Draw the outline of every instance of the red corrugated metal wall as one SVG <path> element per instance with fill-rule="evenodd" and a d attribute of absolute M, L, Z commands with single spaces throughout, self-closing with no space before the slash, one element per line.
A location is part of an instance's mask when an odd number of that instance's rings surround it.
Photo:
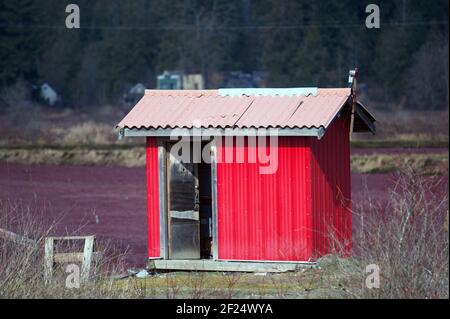
<path fill-rule="evenodd" d="M 350 155 L 349 130 L 350 124 L 348 118 L 341 117 L 335 120 L 321 140 L 311 139 L 312 210 L 313 216 L 312 222 L 313 230 L 313 256 L 318 257 L 331 252 L 341 253 L 343 255 L 350 255 L 352 250 L 352 231 Z"/>
<path fill-rule="evenodd" d="M 248 157 L 247 139 L 244 147 L 247 151 L 244 163 L 217 163 L 218 233 L 218 258 L 225 260 L 276 260 L 307 261 L 311 255 L 312 243 L 311 235 L 310 156 L 309 142 L 308 138 L 301 138 L 279 137 L 278 142 L 278 168 L 275 174 L 259 174 L 260 163 L 249 163 Z M 226 151 L 232 151 L 234 158 L 239 147 L 222 144 L 217 150 L 217 157 L 223 159 Z"/>
<path fill-rule="evenodd" d="M 147 190 L 147 201 L 148 245 L 148 257 L 160 257 L 160 229 L 159 206 L 158 170 L 158 147 L 156 138 L 152 137 L 147 137 L 146 144 L 146 168 Z"/>
<path fill-rule="evenodd" d="M 352 247 L 350 168 L 349 119 L 339 118 L 331 125 L 322 139 L 303 137 L 280 137 L 278 141 L 278 169 L 275 174 L 259 174 L 260 163 L 249 163 L 246 155 L 244 163 L 217 163 L 218 227 L 218 259 L 229 260 L 259 260 L 308 261 L 330 252 L 336 251 L 350 256 Z M 233 152 L 233 158 L 239 146 L 228 146 L 224 143 L 217 149 L 218 157 L 223 159 L 227 151 Z"/>
<path fill-rule="evenodd" d="M 347 255 L 351 254 L 352 238 L 349 127 L 349 121 L 341 117 L 333 123 L 321 140 L 305 137 L 279 137 L 278 142 L 278 168 L 274 174 L 260 174 L 260 168 L 267 165 L 259 162 L 251 163 L 248 157 L 248 150 L 256 152 L 254 146 L 249 146 L 246 138 L 244 145 L 236 146 L 236 141 L 230 145 L 223 144 L 217 148 L 218 158 L 225 158 L 226 151 L 230 151 L 235 159 L 237 149 L 245 148 L 243 164 L 233 160 L 231 164 L 222 161 L 217 164 L 218 234 L 218 258 L 224 260 L 262 260 L 307 261 L 337 249 Z M 148 257 L 160 257 L 160 229 L 158 183 L 158 150 L 156 138 L 148 137 L 146 148 L 146 162 L 148 213 Z"/>

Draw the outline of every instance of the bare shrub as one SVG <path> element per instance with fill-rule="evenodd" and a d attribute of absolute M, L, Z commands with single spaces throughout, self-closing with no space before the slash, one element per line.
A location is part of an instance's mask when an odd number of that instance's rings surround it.
<path fill-rule="evenodd" d="M 44 217 L 34 212 L 28 207 L 17 205 L 8 201 L 0 201 L 0 228 L 11 230 L 15 233 L 35 241 L 34 245 L 18 241 L 14 241 L 0 236 L 0 286 L 0 298 L 130 298 L 138 298 L 146 294 L 142 292 L 143 287 L 117 285 L 112 275 L 124 272 L 124 254 L 117 251 L 111 243 L 102 244 L 100 250 L 102 257 L 92 265 L 90 281 L 77 288 L 70 289 L 65 286 L 66 274 L 64 264 L 55 268 L 52 283 L 44 285 L 44 264 L 43 260 L 44 254 L 44 241 L 51 231 L 55 224 L 49 224 Z"/>
<path fill-rule="evenodd" d="M 31 91 L 27 84 L 23 80 L 19 79 L 11 86 L 3 88 L 0 93 L 0 112 L 4 111 L 2 115 L 6 117 L 2 121 L 3 123 L 0 128 L 1 139 L 3 140 L 7 139 L 8 143 L 23 139 L 34 139 L 35 136 L 41 133 L 44 129 L 40 122 L 35 120 L 43 113 L 41 107 L 32 101 L 31 96 Z"/>
<path fill-rule="evenodd" d="M 232 273 L 225 276 L 226 282 L 226 288 L 224 298 L 232 299 L 236 294 L 236 287 L 239 282 L 241 279 L 241 273 L 239 273 L 235 272 L 237 273 Z"/>
<path fill-rule="evenodd" d="M 448 35 L 443 36 L 433 31 L 429 35 L 427 40 L 417 52 L 413 56 L 413 64 L 407 72 L 408 75 L 406 83 L 409 103 L 414 107 L 428 110 L 443 109 L 448 108 L 449 100 L 449 50 Z"/>
<path fill-rule="evenodd" d="M 371 198 L 369 190 L 365 189 L 365 195 L 361 203 L 353 204 L 353 257 L 343 258 L 338 256 L 345 256 L 345 245 L 339 242 L 338 231 L 331 226 L 327 230 L 327 236 L 335 247 L 330 253 L 317 261 L 320 269 L 320 287 L 326 290 L 326 296 L 333 296 L 333 291 L 340 291 L 339 298 L 388 298 L 392 299 L 405 298 L 449 298 L 449 237 L 447 224 L 448 220 L 448 193 L 443 190 L 447 188 L 445 177 L 434 176 L 424 176 L 411 168 L 406 168 L 396 175 L 396 182 L 386 202 L 375 201 Z M 368 289 L 365 282 L 368 275 L 365 267 L 372 264 L 378 265 L 380 272 L 380 287 Z"/>
<path fill-rule="evenodd" d="M 93 145 L 98 144 L 109 144 L 116 141 L 117 137 L 110 125 L 89 121 L 87 122 L 75 125 L 67 129 L 64 134 L 63 140 L 64 144 L 89 144 Z"/>
<path fill-rule="evenodd" d="M 374 103 L 369 105 L 372 113 L 378 122 L 383 124 L 377 126 L 377 135 L 363 134 L 357 134 L 353 136 L 353 140 L 364 140 L 368 139 L 385 140 L 394 140 L 400 142 L 410 142 L 437 141 L 448 141 L 449 135 L 449 113 L 448 109 L 439 111 L 421 110 L 404 110 L 394 111 L 391 109 L 382 109 Z"/>
<path fill-rule="evenodd" d="M 273 274 L 269 276 L 270 281 L 273 287 L 275 288 L 276 296 L 279 299 L 284 299 L 288 297 L 289 290 L 289 286 L 287 282 L 282 278 L 284 277 L 280 277 L 274 274 Z"/>
<path fill-rule="evenodd" d="M 9 109 L 18 108 L 27 108 L 31 107 L 31 98 L 30 91 L 26 84 L 23 80 L 19 79 L 12 85 L 8 87 L 3 88 L 0 93 L 0 99 L 5 107 Z"/>
<path fill-rule="evenodd" d="M 205 272 L 191 272 L 189 277 L 188 278 L 189 283 L 189 287 L 191 287 L 190 292 L 188 298 L 193 299 L 203 299 L 206 297 L 205 280 L 206 277 Z"/>
<path fill-rule="evenodd" d="M 179 296 L 181 288 L 177 280 L 176 276 L 175 276 L 172 274 L 168 273 L 166 276 L 166 298 L 169 299 L 174 299 L 179 298 Z"/>
<path fill-rule="evenodd" d="M 374 264 L 379 265 L 381 280 L 379 289 L 362 289 L 362 297 L 391 298 L 449 298 L 449 240 L 448 233 L 445 229 L 445 221 L 448 217 L 448 193 L 442 195 L 442 187 L 443 179 L 438 177 L 424 177 L 411 169 L 407 169 L 398 175 L 398 179 L 388 202 L 383 205 L 375 205 L 371 201 L 356 209 L 354 220 L 359 218 L 359 228 L 354 239 L 356 258 L 360 260 L 362 265 Z"/>
<path fill-rule="evenodd" d="M 416 171 L 420 171 L 421 174 L 436 175 L 443 175 L 448 174 L 448 154 L 371 154 L 367 155 L 353 155 L 351 158 L 351 166 L 352 172 L 364 173 L 393 172 L 406 168 L 413 167 Z"/>

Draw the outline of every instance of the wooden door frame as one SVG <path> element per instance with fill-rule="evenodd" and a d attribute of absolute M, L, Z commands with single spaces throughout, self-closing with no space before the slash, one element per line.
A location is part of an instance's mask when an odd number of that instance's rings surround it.
<path fill-rule="evenodd" d="M 158 174 L 160 217 L 160 258 L 165 259 L 169 259 L 169 222 L 168 213 L 170 209 L 169 204 L 168 162 L 168 154 L 170 150 L 167 145 L 175 143 L 168 138 L 161 137 L 157 139 L 158 151 L 158 164 L 159 174 Z M 212 230 L 212 252 L 213 260 L 219 260 L 218 253 L 218 210 L 217 187 L 217 149 L 215 143 L 211 142 L 211 186 Z"/>
<path fill-rule="evenodd" d="M 166 237 L 167 240 L 166 245 L 166 249 L 167 259 L 171 259 L 172 254 L 171 247 L 170 243 L 174 241 L 171 240 L 172 233 L 171 231 L 172 227 L 172 223 L 171 219 L 169 215 L 170 209 L 170 197 L 171 193 L 170 186 L 170 152 L 171 148 L 177 141 L 166 140 L 165 143 L 166 156 L 165 161 L 165 170 L 166 168 L 165 174 L 166 180 L 165 184 L 166 188 L 165 192 L 166 194 L 166 202 L 165 225 L 166 223 L 165 230 L 167 234 Z M 199 183 L 198 172 L 198 163 L 189 163 L 194 165 L 192 174 L 193 173 L 195 181 L 196 187 L 195 185 L 196 192 L 200 192 L 198 187 Z M 198 216 L 200 216 L 199 207 L 198 205 Z M 200 235 L 200 228 L 199 231 L 199 237 Z M 200 242 L 199 245 L 200 248 Z"/>
<path fill-rule="evenodd" d="M 158 152 L 158 181 L 159 201 L 160 215 L 159 213 L 160 221 L 160 258 L 165 259 L 169 259 L 168 244 L 168 227 L 167 223 L 168 219 L 168 210 L 167 177 L 167 139 L 163 138 L 157 138 Z"/>

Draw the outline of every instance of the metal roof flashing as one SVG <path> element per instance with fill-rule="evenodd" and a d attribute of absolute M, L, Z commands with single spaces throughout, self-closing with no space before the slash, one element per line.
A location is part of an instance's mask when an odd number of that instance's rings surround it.
<path fill-rule="evenodd" d="M 317 96 L 318 87 L 299 87 L 297 88 L 222 88 L 218 90 L 218 95 L 221 96 L 282 96 L 310 96 L 308 95 Z"/>
<path fill-rule="evenodd" d="M 160 128 L 156 129 L 136 128 L 121 128 L 118 133 L 119 139 L 126 137 L 145 137 L 149 136 L 154 137 L 170 137 L 193 136 L 204 136 L 208 137 L 221 136 L 288 136 L 297 137 L 301 136 L 306 137 L 315 137 L 320 140 L 324 135 L 326 130 L 323 126 L 318 128 L 238 128 Z"/>

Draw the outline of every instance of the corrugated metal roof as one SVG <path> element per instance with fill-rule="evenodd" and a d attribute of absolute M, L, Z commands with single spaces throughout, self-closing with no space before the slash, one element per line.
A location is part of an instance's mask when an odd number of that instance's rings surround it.
<path fill-rule="evenodd" d="M 297 95 L 293 95 L 291 89 L 289 95 L 248 95 L 248 91 L 237 97 L 235 90 L 233 95 L 221 96 L 218 90 L 147 90 L 144 96 L 118 125 L 119 128 L 138 129 L 181 128 L 192 128 L 195 123 L 200 123 L 202 128 L 264 128 L 268 127 L 287 128 L 327 128 L 331 122 L 349 98 L 351 93 L 350 87 L 340 89 L 317 89 L 316 95 L 306 94 L 302 91 Z M 312 93 L 308 90 L 304 92 Z"/>

